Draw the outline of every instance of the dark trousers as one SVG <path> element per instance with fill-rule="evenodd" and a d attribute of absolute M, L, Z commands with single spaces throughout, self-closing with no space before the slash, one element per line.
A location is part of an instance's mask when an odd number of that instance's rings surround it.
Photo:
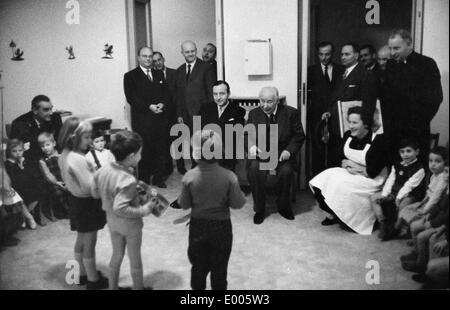
<path fill-rule="evenodd" d="M 266 191 L 266 182 L 270 171 L 260 170 L 260 162 L 256 160 L 249 160 L 247 171 L 247 176 L 251 189 L 254 202 L 254 211 L 257 213 L 265 213 Z M 277 199 L 277 206 L 280 211 L 291 211 L 290 200 L 290 192 L 293 174 L 293 167 L 291 161 L 286 161 L 278 164 L 276 171 L 276 187 L 278 196 Z"/>
<path fill-rule="evenodd" d="M 330 134 L 330 138 L 328 142 L 328 168 L 333 167 L 340 167 L 341 165 L 340 159 L 340 155 L 342 151 L 342 139 L 340 135 L 338 134 Z"/>
<path fill-rule="evenodd" d="M 210 277 L 212 290 L 227 290 L 227 269 L 232 247 L 232 226 L 230 220 L 211 220 L 191 218 L 189 232 L 189 236 L 188 257 L 192 265 L 191 272 L 191 286 L 193 290 L 204 290 L 206 287 L 206 280 L 208 273 L 211 273 Z"/>
<path fill-rule="evenodd" d="M 166 138 L 162 137 L 155 138 L 146 136 L 145 134 L 140 133 L 143 138 L 142 158 L 138 165 L 139 179 L 147 183 L 151 182 L 150 181 L 150 177 L 153 176 L 153 182 L 161 182 L 164 180 L 164 176 L 166 172 L 166 163 L 167 159 L 166 148 L 168 141 Z"/>

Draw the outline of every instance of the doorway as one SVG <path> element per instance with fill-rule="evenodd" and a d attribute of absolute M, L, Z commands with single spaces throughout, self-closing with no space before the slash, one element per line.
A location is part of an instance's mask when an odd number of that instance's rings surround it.
<path fill-rule="evenodd" d="M 307 7 L 303 6 L 308 14 L 303 13 L 302 28 L 307 27 L 307 37 L 300 37 L 304 52 L 306 47 L 308 56 L 304 55 L 302 65 L 306 62 L 308 66 L 302 66 L 302 83 L 300 88 L 303 101 L 308 105 L 312 104 L 308 98 L 308 94 L 305 88 L 307 77 L 307 67 L 317 62 L 316 51 L 318 44 L 323 41 L 331 41 L 336 47 L 333 62 L 340 63 L 339 55 L 340 47 L 347 42 L 351 41 L 360 45 L 371 44 L 377 49 L 387 44 L 389 34 L 392 30 L 401 28 L 412 32 L 416 45 L 420 38 L 418 34 L 422 28 L 416 26 L 419 22 L 417 16 L 422 17 L 417 12 L 421 9 L 420 0 L 378 0 L 379 6 L 379 24 L 367 24 L 366 19 L 367 12 L 371 10 L 366 8 L 366 1 L 354 0 L 333 1 L 329 0 L 307 0 L 309 3 Z M 311 167 L 311 159 L 314 155 L 311 150 L 311 138 L 315 135 L 307 134 L 305 153 L 305 179 L 309 180 L 312 174 Z M 302 120 L 306 121 L 306 107 L 302 107 Z M 310 128 L 306 124 L 305 128 Z"/>

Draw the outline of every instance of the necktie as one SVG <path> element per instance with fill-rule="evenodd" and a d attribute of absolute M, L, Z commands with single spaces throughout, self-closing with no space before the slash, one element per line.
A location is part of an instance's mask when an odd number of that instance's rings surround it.
<path fill-rule="evenodd" d="M 347 77 L 348 75 L 348 70 L 347 68 L 343 76 L 344 81 Z"/>
<path fill-rule="evenodd" d="M 150 69 L 148 69 L 146 70 L 148 79 L 152 82 L 152 80 L 153 82 L 152 77 L 150 73 L 151 72 Z"/>
<path fill-rule="evenodd" d="M 191 73 L 191 64 L 188 64 L 188 69 L 186 77 L 186 81 L 188 81 Z"/>
<path fill-rule="evenodd" d="M 331 84 L 331 80 L 329 75 L 328 72 L 328 65 L 325 65 L 325 68 L 324 73 L 325 79 L 328 84 Z"/>

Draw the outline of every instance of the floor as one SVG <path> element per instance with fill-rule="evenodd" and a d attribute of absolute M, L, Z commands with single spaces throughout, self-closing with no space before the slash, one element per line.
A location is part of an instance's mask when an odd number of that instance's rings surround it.
<path fill-rule="evenodd" d="M 249 194 L 244 208 L 232 211 L 234 240 L 228 271 L 228 289 L 244 290 L 259 289 L 292 290 L 361 289 L 366 290 L 383 289 L 418 289 L 421 285 L 411 280 L 411 273 L 404 271 L 400 265 L 399 256 L 408 252 L 409 248 L 404 240 L 385 242 L 379 242 L 375 233 L 371 236 L 362 236 L 344 231 L 337 226 L 324 227 L 319 224 L 324 217 L 323 212 L 316 206 L 311 194 L 307 192 L 300 192 L 294 208 L 296 215 L 295 221 L 286 221 L 274 210 L 262 225 L 257 226 L 253 224 L 252 198 Z M 75 234 L 69 230 L 68 220 L 62 220 L 35 231 L 25 230 L 18 233 L 21 242 L 18 246 L 6 249 L 0 253 L 0 289 L 83 289 L 84 288 L 66 284 L 66 262 L 72 259 L 72 250 Z M 188 227 L 186 225 L 188 211 L 169 209 L 161 218 L 149 217 L 145 218 L 142 252 L 144 267 L 145 284 L 162 290 L 190 290 L 190 266 L 187 256 Z M 98 233 L 97 256 L 98 268 L 106 273 L 111 253 L 109 235 L 106 228 Z M 177 198 L 181 177 L 176 171 L 167 182 L 168 188 L 160 191 L 171 201 Z M 131 285 L 128 261 L 126 257 L 122 266 L 120 285 L 124 286 Z M 379 268 L 379 284 L 368 284 L 366 280 L 375 271 L 373 261 Z M 273 199 L 270 199 L 268 209 L 273 208 Z"/>

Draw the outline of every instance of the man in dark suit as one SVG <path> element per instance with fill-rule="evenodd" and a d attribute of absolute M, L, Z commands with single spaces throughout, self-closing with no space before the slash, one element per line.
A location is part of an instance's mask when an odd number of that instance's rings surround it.
<path fill-rule="evenodd" d="M 213 84 L 216 80 L 214 73 L 210 65 L 197 58 L 197 48 L 194 42 L 190 41 L 184 41 L 181 46 L 181 52 L 185 59 L 186 63 L 180 66 L 177 70 L 176 97 L 177 103 L 177 119 L 178 123 L 185 123 L 190 129 L 192 134 L 193 122 L 193 117 L 198 116 L 202 106 L 213 102 L 212 90 Z M 195 160 L 191 163 L 195 166 Z"/>
<path fill-rule="evenodd" d="M 211 43 L 208 43 L 204 48 L 202 54 L 202 60 L 207 63 L 211 65 L 214 72 L 214 75 L 217 79 L 217 63 L 216 59 L 217 53 L 217 49 L 215 45 Z"/>
<path fill-rule="evenodd" d="M 312 167 L 312 174 L 316 175 L 325 169 L 325 147 L 319 139 L 317 134 L 317 130 L 322 118 L 323 113 L 327 112 L 332 93 L 336 86 L 338 80 L 344 71 L 341 66 L 332 62 L 334 47 L 331 42 L 321 42 L 318 47 L 318 55 L 319 63 L 313 65 L 308 68 L 308 87 L 310 91 L 310 104 L 308 108 L 308 116 L 309 140 L 311 144 L 312 155 L 311 159 Z"/>
<path fill-rule="evenodd" d="M 167 108 L 169 123 L 170 127 L 177 123 L 176 91 L 177 83 L 177 70 L 171 68 L 165 67 L 165 59 L 161 52 L 155 51 L 153 54 L 153 65 L 156 70 L 159 70 L 163 73 L 165 81 L 169 87 L 170 99 L 170 103 Z M 176 137 L 169 137 L 169 142 L 171 142 L 167 144 L 167 155 L 166 170 L 165 174 L 170 175 L 173 170 L 173 162 L 172 158 L 170 154 L 170 145 Z M 185 174 L 186 172 L 184 165 L 183 158 L 176 161 L 177 165 L 177 169 L 180 174 Z"/>
<path fill-rule="evenodd" d="M 278 189 L 277 206 L 280 214 L 285 218 L 292 221 L 295 218 L 290 205 L 290 192 L 293 173 L 297 163 L 295 159 L 305 139 L 305 137 L 300 119 L 299 113 L 296 109 L 289 106 L 279 105 L 279 91 L 274 87 L 264 87 L 260 92 L 259 96 L 260 100 L 260 107 L 250 111 L 247 123 L 255 126 L 256 132 L 255 139 L 247 139 L 247 144 L 249 152 L 249 159 L 247 165 L 247 175 L 250 185 L 253 197 L 255 214 L 254 219 L 254 224 L 261 224 L 264 220 L 265 216 L 266 188 L 265 188 L 268 175 L 276 176 L 276 185 Z M 262 149 L 269 150 L 269 145 L 276 143 L 278 147 L 277 160 L 276 169 L 269 171 L 261 169 L 262 165 Z M 271 137 L 269 127 L 272 124 L 277 125 L 278 129 L 278 137 Z M 262 145 L 263 141 L 258 140 L 259 135 L 265 135 L 266 145 Z M 264 133 L 259 133 L 260 128 L 264 130 Z M 277 141 L 272 141 L 273 138 L 277 138 Z"/>
<path fill-rule="evenodd" d="M 43 95 L 39 95 L 33 98 L 31 106 L 31 111 L 16 118 L 12 123 L 10 138 L 15 138 L 20 140 L 24 143 L 25 149 L 29 149 L 25 153 L 25 157 L 36 165 L 41 158 L 42 152 L 37 139 L 42 132 L 48 132 L 53 133 L 56 141 L 58 138 L 59 132 L 62 126 L 62 121 L 60 115 L 52 112 L 53 106 L 48 96 Z"/>
<path fill-rule="evenodd" d="M 140 180 L 150 183 L 150 178 L 153 176 L 151 183 L 157 187 L 165 188 L 166 186 L 163 180 L 165 163 L 167 159 L 165 152 L 169 137 L 169 124 L 168 107 L 170 104 L 169 88 L 165 82 L 163 72 L 151 69 L 152 64 L 153 50 L 149 47 L 142 47 L 138 53 L 138 58 L 139 66 L 124 75 L 124 90 L 127 100 L 131 107 L 131 123 L 133 130 L 140 134 L 143 139 L 143 144 L 142 159 L 139 164 L 138 171 Z"/>
<path fill-rule="evenodd" d="M 202 107 L 200 114 L 203 126 L 207 124 L 215 124 L 220 127 L 222 136 L 221 135 L 223 146 L 223 153 L 226 154 L 227 150 L 232 146 L 226 144 L 226 134 L 225 130 L 226 124 L 234 125 L 238 124 L 245 125 L 245 110 L 236 102 L 229 102 L 230 90 L 229 84 L 225 81 L 216 81 L 213 86 L 213 90 L 214 104 L 209 104 Z M 236 139 L 238 138 L 233 132 L 233 158 L 226 158 L 224 156 L 220 162 L 220 165 L 232 171 L 235 171 L 236 163 Z"/>
<path fill-rule="evenodd" d="M 396 138 L 396 144 L 403 137 L 415 137 L 419 142 L 420 151 L 419 158 L 426 167 L 428 166 L 428 156 L 430 145 L 430 123 L 436 114 L 443 99 L 443 96 L 440 73 L 435 61 L 433 59 L 417 53 L 413 49 L 411 34 L 405 30 L 396 30 L 391 34 L 388 42 L 393 59 L 389 60 L 386 67 L 386 86 L 387 90 L 386 99 L 392 108 L 392 116 Z"/>
<path fill-rule="evenodd" d="M 372 118 L 376 107 L 377 91 L 377 86 L 376 79 L 372 73 L 367 70 L 363 64 L 358 62 L 359 56 L 359 46 L 354 43 L 348 43 L 342 46 L 341 57 L 342 64 L 345 68 L 344 74 L 338 78 L 337 84 L 331 96 L 331 101 L 328 110 L 321 118 L 329 118 L 329 126 L 330 134 L 329 147 L 330 161 L 332 166 L 340 166 L 341 162 L 337 162 L 341 147 L 341 139 L 337 101 L 362 101 L 363 117 Z"/>

